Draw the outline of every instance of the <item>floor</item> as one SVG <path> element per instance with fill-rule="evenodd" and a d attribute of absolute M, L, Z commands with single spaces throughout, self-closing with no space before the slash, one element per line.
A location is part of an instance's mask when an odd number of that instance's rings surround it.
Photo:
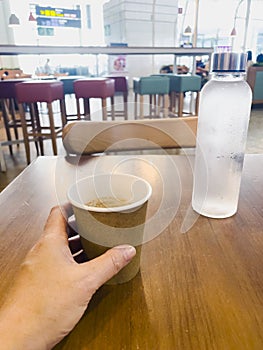
<path fill-rule="evenodd" d="M 19 147 L 13 145 L 13 156 L 10 155 L 8 147 L 3 147 L 4 151 L 4 154 L 7 166 L 7 172 L 4 173 L 0 171 L 0 192 L 27 166 L 26 161 L 24 147 L 22 143 Z M 263 153 L 263 106 L 252 107 L 247 141 L 246 153 Z M 92 120 L 101 120 L 101 111 L 99 102 L 95 100 L 91 106 Z M 134 119 L 134 105 L 132 101 L 133 96 L 130 96 L 130 101 L 128 105 L 129 119 Z M 45 140 L 45 155 L 53 155 L 50 140 Z M 75 107 L 74 100 L 70 96 L 67 104 L 69 107 L 69 112 L 74 114 Z M 2 120 L 0 120 L 0 140 L 5 140 L 5 132 Z M 63 155 L 65 154 L 61 140 L 59 137 L 58 142 L 58 154 Z M 35 149 L 32 143 L 31 150 L 31 158 L 33 159 L 37 157 Z M 119 96 L 115 102 L 116 108 L 117 109 L 121 108 L 121 100 Z M 185 109 L 189 108 L 190 101 L 185 100 Z M 145 105 L 146 109 L 147 105 Z"/>

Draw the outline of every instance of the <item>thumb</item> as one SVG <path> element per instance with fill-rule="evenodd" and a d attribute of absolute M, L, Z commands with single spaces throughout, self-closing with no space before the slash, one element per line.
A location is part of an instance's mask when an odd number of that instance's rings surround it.
<path fill-rule="evenodd" d="M 82 264 L 85 269 L 86 276 L 88 277 L 90 283 L 94 283 L 93 288 L 96 290 L 102 285 L 115 275 L 124 267 L 129 263 L 136 254 L 136 250 L 133 246 L 127 245 L 121 245 L 110 249 L 100 256 L 86 263 Z"/>

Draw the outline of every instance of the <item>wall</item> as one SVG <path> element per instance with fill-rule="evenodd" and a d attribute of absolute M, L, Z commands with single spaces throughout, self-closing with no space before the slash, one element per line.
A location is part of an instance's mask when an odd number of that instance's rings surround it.
<path fill-rule="evenodd" d="M 82 25 L 81 29 L 77 28 L 64 28 L 54 27 L 55 36 L 38 36 L 36 22 L 29 22 L 28 19 L 33 0 L 24 0 L 21 7 L 21 0 L 0 0 L 0 28 L 0 44 L 33 45 L 45 45 L 58 46 L 62 45 L 75 46 L 83 46 L 104 45 L 103 15 L 102 6 L 105 0 L 79 0 L 75 3 L 71 0 L 63 0 L 63 4 L 60 0 L 52 0 L 48 1 L 42 0 L 38 1 L 39 6 L 44 6 L 70 8 L 75 8 L 79 4 L 81 11 Z M 25 71 L 32 74 L 37 66 L 43 65 L 47 58 L 44 56 L 20 56 L 19 57 L 5 56 L 1 57 L 0 65 L 4 65 L 11 68 L 19 66 Z M 83 64 L 92 66 L 91 70 L 96 71 L 96 59 L 94 56 L 84 57 L 78 54 L 65 56 L 52 56 L 51 60 L 54 67 L 60 64 L 68 65 Z M 8 20 L 11 13 L 15 13 L 20 20 L 20 26 L 13 28 L 8 28 Z M 90 30 L 87 26 L 86 7 L 89 3 L 92 17 L 92 26 Z"/>
<path fill-rule="evenodd" d="M 15 42 L 14 34 L 13 29 L 8 27 L 8 23 L 9 17 L 11 13 L 9 3 L 8 1 L 0 1 L 0 44 L 14 44 Z M 7 56 L 0 56 L 0 67 L 4 68 L 9 67 L 13 68 L 18 67 L 19 63 L 17 57 Z"/>
<path fill-rule="evenodd" d="M 106 33 L 105 40 L 108 45 L 112 43 L 125 43 L 131 46 L 177 46 L 177 26 L 178 4 L 178 0 L 137 0 L 133 1 L 125 0 L 111 0 L 103 5 L 104 19 L 104 25 L 106 28 Z M 153 72 L 157 73 L 162 65 L 169 64 L 173 64 L 173 56 L 161 56 L 130 56 L 126 58 L 127 64 L 127 74 L 131 76 L 138 76 L 147 75 Z M 108 69 L 114 70 L 111 65 Z"/>

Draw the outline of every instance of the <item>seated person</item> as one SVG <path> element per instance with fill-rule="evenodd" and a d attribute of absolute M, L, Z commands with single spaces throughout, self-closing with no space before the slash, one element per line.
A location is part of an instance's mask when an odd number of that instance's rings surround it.
<path fill-rule="evenodd" d="M 189 72 L 189 68 L 187 66 L 183 65 L 177 65 L 177 74 L 187 74 Z"/>
<path fill-rule="evenodd" d="M 201 86 L 203 86 L 208 80 L 209 71 L 206 66 L 206 64 L 202 61 L 201 57 L 196 59 L 196 73 L 194 73 L 200 76 L 201 76 Z"/>
<path fill-rule="evenodd" d="M 256 59 L 256 63 L 252 65 L 255 66 L 263 66 L 263 54 L 262 53 L 258 55 Z"/>
<path fill-rule="evenodd" d="M 165 74 L 169 73 L 173 73 L 173 65 L 164 65 L 166 66 L 162 66 L 161 70 L 160 68 L 160 73 L 164 73 Z"/>
<path fill-rule="evenodd" d="M 196 61 L 196 74 L 202 76 L 206 77 L 208 74 L 208 69 L 207 71 L 205 63 L 202 60 L 201 58 L 197 58 Z"/>
<path fill-rule="evenodd" d="M 47 75 L 52 75 L 53 71 L 50 65 L 50 59 L 47 59 L 45 64 L 44 67 L 44 73 Z"/>
<path fill-rule="evenodd" d="M 252 52 L 250 49 L 248 52 L 247 50 L 247 68 L 253 65 Z"/>
<path fill-rule="evenodd" d="M 160 70 L 160 73 L 165 74 L 169 73 L 172 74 L 170 73 L 181 74 L 187 74 L 189 72 L 189 68 L 187 66 L 183 65 L 177 65 L 177 72 L 174 72 L 173 69 L 173 65 L 165 65 L 167 66 L 163 66 Z"/>

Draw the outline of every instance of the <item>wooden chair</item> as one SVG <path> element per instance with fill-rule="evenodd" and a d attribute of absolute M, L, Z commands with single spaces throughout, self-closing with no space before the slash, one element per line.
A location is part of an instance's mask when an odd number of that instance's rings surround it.
<path fill-rule="evenodd" d="M 7 141 L 9 141 L 5 144 L 9 146 L 10 153 L 12 156 L 13 152 L 12 146 L 16 144 L 19 145 L 21 141 L 19 133 L 19 129 L 22 129 L 21 123 L 21 119 L 19 115 L 16 110 L 17 103 L 17 99 L 15 87 L 16 84 L 29 80 L 27 79 L 9 79 L 0 81 L 0 105 L 2 113 L 6 134 Z M 11 131 L 13 131 L 14 137 L 13 136 Z M 29 120 L 27 124 L 30 124 Z"/>
<path fill-rule="evenodd" d="M 196 143 L 197 117 L 187 117 L 183 118 L 148 119 L 129 121 L 103 121 L 99 122 L 91 121 L 80 121 L 70 123 L 64 126 L 62 136 L 63 144 L 65 149 L 69 155 L 75 155 L 90 154 L 106 152 L 115 152 L 137 150 L 147 150 L 177 148 L 191 148 L 195 147 Z"/>
<path fill-rule="evenodd" d="M 75 101 L 75 99 L 74 82 L 79 79 L 85 79 L 85 76 L 79 76 L 75 75 L 77 76 L 60 76 L 56 79 L 64 84 L 63 85 L 63 89 L 65 102 L 65 106 L 66 120 L 67 122 L 81 119 L 81 116 L 76 113 L 69 114 L 68 112 L 70 105 L 71 104 L 67 102 L 71 102 L 72 105 L 72 101 L 68 101 L 68 98 L 73 99 L 71 100 Z"/>
<path fill-rule="evenodd" d="M 251 88 L 252 92 L 252 105 L 259 104 L 263 104 L 263 66 L 250 66 L 247 71 L 247 81 Z"/>
<path fill-rule="evenodd" d="M 43 139 L 51 139 L 54 156 L 57 154 L 57 145 L 56 141 L 58 134 L 61 134 L 63 126 L 66 124 L 65 103 L 63 89 L 63 83 L 55 80 L 32 80 L 30 81 L 22 82 L 15 85 L 16 92 L 23 133 L 26 154 L 28 165 L 30 162 L 30 147 L 29 143 L 32 139 L 39 142 L 41 155 L 44 155 Z M 40 116 L 39 103 L 43 102 L 47 104 L 48 123 L 44 123 Z M 60 109 L 60 122 L 56 123 L 54 117 L 53 105 L 51 104 L 55 101 L 59 101 Z M 26 114 L 24 108 L 24 104 L 28 104 L 30 111 L 32 129 L 28 129 L 28 125 L 26 121 Z"/>
<path fill-rule="evenodd" d="M 113 79 L 105 78 L 98 78 L 92 78 L 78 79 L 73 83 L 76 100 L 77 105 L 77 109 L 78 119 L 81 119 L 80 106 L 80 99 L 82 99 L 84 108 L 84 114 L 83 118 L 90 120 L 91 116 L 90 105 L 90 98 L 97 98 L 101 99 L 102 107 L 102 119 L 107 121 L 107 98 L 110 98 L 111 102 L 111 116 L 113 121 L 115 118 L 114 103 L 115 83 Z"/>
<path fill-rule="evenodd" d="M 140 106 L 140 111 L 139 118 L 142 119 L 145 117 L 144 108 L 144 96 L 147 95 L 149 96 L 150 113 L 149 117 L 160 118 L 161 111 L 164 118 L 168 116 L 168 112 L 170 83 L 169 79 L 165 76 L 154 76 L 149 76 L 137 78 L 133 78 L 134 104 L 134 113 L 135 119 L 138 119 L 137 107 L 138 103 L 138 95 L 140 98 L 139 104 Z M 163 108 L 161 109 L 161 99 L 162 101 Z"/>
<path fill-rule="evenodd" d="M 201 88 L 201 77 L 198 75 L 192 75 L 178 74 L 176 75 L 168 75 L 170 79 L 170 87 L 171 111 L 177 115 L 178 117 L 182 117 L 185 112 L 183 111 L 184 103 L 184 93 L 189 92 L 196 93 L 195 104 L 195 112 L 194 110 L 195 115 L 198 115 L 199 103 L 200 94 Z M 176 99 L 178 95 L 178 107 L 177 114 L 175 111 Z"/>
<path fill-rule="evenodd" d="M 122 95 L 123 99 L 123 110 L 115 110 L 115 117 L 124 117 L 125 120 L 128 120 L 128 103 L 129 85 L 128 80 L 129 80 L 127 76 L 109 75 L 105 78 L 113 79 L 115 84 L 115 95 Z"/>

